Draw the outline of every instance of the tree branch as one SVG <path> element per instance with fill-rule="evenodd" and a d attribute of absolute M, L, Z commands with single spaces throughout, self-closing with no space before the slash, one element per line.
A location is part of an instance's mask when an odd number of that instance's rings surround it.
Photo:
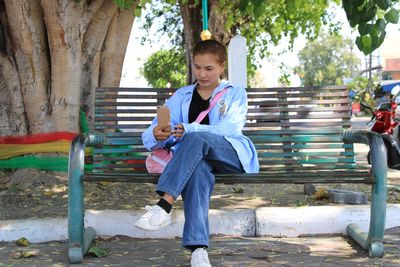
<path fill-rule="evenodd" d="M 43 11 L 38 0 L 26 1 L 19 0 L 15 1 L 4 1 L 10 30 L 10 35 L 14 52 L 20 80 L 20 89 L 23 96 L 28 122 L 30 132 L 34 132 L 43 131 L 44 125 L 48 124 L 48 111 L 46 108 L 48 104 L 48 100 L 47 89 L 50 75 L 47 40 L 45 27 L 43 19 Z"/>
<path fill-rule="evenodd" d="M 112 19 L 118 8 L 111 0 L 108 0 L 104 2 L 91 21 L 84 36 L 83 45 L 83 50 L 84 54 L 88 56 L 88 58 L 92 58 L 97 52 L 99 52 L 103 44 L 107 31 Z"/>

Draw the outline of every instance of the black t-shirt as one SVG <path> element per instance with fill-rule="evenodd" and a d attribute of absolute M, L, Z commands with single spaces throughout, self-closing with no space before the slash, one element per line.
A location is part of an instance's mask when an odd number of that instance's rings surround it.
<path fill-rule="evenodd" d="M 202 99 L 202 98 L 199 94 L 196 87 L 196 89 L 194 89 L 192 98 L 189 109 L 189 123 L 191 123 L 195 121 L 200 113 L 205 110 L 209 107 L 210 103 L 209 101 L 211 97 L 210 98 L 206 100 Z M 204 124 L 209 125 L 209 118 L 208 113 L 204 118 L 200 123 L 200 124 Z"/>

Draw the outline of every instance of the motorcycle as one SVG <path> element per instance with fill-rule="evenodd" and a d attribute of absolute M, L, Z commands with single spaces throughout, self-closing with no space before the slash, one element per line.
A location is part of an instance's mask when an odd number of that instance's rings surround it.
<path fill-rule="evenodd" d="M 367 105 L 361 101 L 361 105 L 372 112 L 372 117 L 368 125 L 370 125 L 369 130 L 380 134 L 381 135 L 386 147 L 388 155 L 388 168 L 400 170 L 400 118 L 396 118 L 396 110 L 398 107 L 398 103 L 396 103 L 396 99 L 400 94 L 400 86 L 395 86 L 391 91 L 391 96 L 389 102 L 384 102 L 380 103 L 378 107 L 373 108 Z M 369 151 L 367 157 L 369 165 L 371 164 L 370 155 Z"/>

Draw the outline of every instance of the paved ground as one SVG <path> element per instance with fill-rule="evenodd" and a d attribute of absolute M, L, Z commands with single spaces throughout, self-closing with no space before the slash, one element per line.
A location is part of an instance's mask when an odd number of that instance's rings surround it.
<path fill-rule="evenodd" d="M 341 266 L 400 266 L 400 227 L 386 231 L 385 244 L 385 257 L 378 259 L 369 259 L 367 253 L 351 240 L 346 237 L 339 236 L 319 237 L 287 238 L 258 238 L 214 237 L 209 248 L 210 259 L 213 266 Z M 99 258 L 89 255 L 84 258 L 84 262 L 73 266 L 190 266 L 190 253 L 180 247 L 180 239 L 135 239 L 122 236 L 117 236 L 109 239 L 97 239 L 97 246 L 108 249 L 107 257 Z M 0 266 L 68 266 L 67 255 L 67 243 L 51 242 L 32 245 L 28 247 L 19 247 L 12 243 L 0 243 Z M 11 255 L 21 250 L 37 250 L 37 256 L 28 258 L 14 259 Z"/>

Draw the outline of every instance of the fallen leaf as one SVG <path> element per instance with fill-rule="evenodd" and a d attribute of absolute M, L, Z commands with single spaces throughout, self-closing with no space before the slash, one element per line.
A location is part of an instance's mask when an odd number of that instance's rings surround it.
<path fill-rule="evenodd" d="M 103 257 L 107 256 L 108 253 L 106 249 L 96 246 L 93 246 L 89 248 L 88 253 L 89 254 L 93 254 L 97 257 Z"/>
<path fill-rule="evenodd" d="M 22 238 L 19 238 L 16 242 L 17 245 L 22 246 L 29 246 L 30 244 L 30 242 L 24 237 L 20 237 Z"/>
<path fill-rule="evenodd" d="M 33 257 L 38 255 L 39 251 L 38 249 L 35 249 L 31 250 L 22 250 L 16 251 L 10 255 L 12 256 L 12 257 L 16 259 L 26 258 Z"/>
<path fill-rule="evenodd" d="M 48 189 L 46 189 L 43 191 L 43 195 L 46 196 L 51 196 L 55 194 L 52 190 Z"/>
<path fill-rule="evenodd" d="M 327 199 L 329 198 L 327 190 L 323 189 L 320 189 L 316 191 L 314 195 L 314 199 L 317 200 L 322 200 Z"/>
<path fill-rule="evenodd" d="M 22 257 L 26 258 L 31 257 L 37 256 L 39 252 L 40 251 L 36 249 L 34 250 L 24 250 L 22 254 Z"/>
<path fill-rule="evenodd" d="M 11 254 L 12 259 L 13 258 L 16 259 L 20 259 L 22 257 L 22 253 L 21 252 L 23 251 L 18 251 Z"/>
<path fill-rule="evenodd" d="M 240 187 L 241 188 L 237 188 L 233 187 L 232 190 L 233 192 L 237 194 L 244 193 L 244 189 Z"/>

